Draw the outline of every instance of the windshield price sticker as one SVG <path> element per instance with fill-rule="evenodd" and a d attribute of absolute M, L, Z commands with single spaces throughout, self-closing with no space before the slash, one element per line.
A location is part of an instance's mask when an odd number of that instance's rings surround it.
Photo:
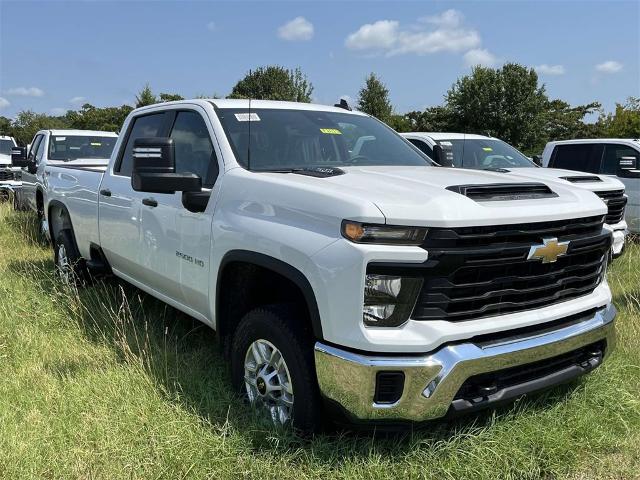
<path fill-rule="evenodd" d="M 65 141 L 66 139 L 66 137 L 55 137 L 55 140 L 58 141 Z"/>
<path fill-rule="evenodd" d="M 487 152 L 491 152 L 494 150 L 490 147 L 483 147 L 483 151 Z"/>
<path fill-rule="evenodd" d="M 325 134 L 336 135 L 341 135 L 342 133 L 338 129 L 328 128 L 321 128 L 320 131 Z"/>
<path fill-rule="evenodd" d="M 236 113 L 235 116 L 237 120 L 237 121 L 241 122 L 254 121 L 260 121 L 260 118 L 257 113 Z"/>

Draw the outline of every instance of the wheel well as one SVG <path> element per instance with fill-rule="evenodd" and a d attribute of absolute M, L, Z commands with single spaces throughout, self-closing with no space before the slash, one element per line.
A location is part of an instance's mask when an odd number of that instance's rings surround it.
<path fill-rule="evenodd" d="M 56 202 L 49 206 L 47 218 L 48 218 L 50 236 L 53 244 L 59 232 L 63 229 L 67 228 L 73 230 L 70 217 L 64 205 L 60 204 Z"/>
<path fill-rule="evenodd" d="M 253 254 L 251 260 L 244 258 L 228 259 L 222 263 L 217 286 L 216 317 L 216 331 L 226 347 L 232 337 L 239 322 L 248 312 L 260 306 L 279 303 L 287 303 L 297 305 L 301 314 L 300 320 L 313 336 L 318 339 L 322 339 L 322 333 L 317 306 L 311 287 L 299 271 L 288 265 L 270 257 Z M 238 257 L 245 257 L 251 252 L 246 252 Z"/>

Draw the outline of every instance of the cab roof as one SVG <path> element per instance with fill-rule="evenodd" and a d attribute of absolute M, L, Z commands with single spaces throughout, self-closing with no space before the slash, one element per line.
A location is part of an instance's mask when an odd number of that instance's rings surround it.
<path fill-rule="evenodd" d="M 52 135 L 59 136 L 96 136 L 115 137 L 119 137 L 116 133 L 108 131 L 82 130 L 76 129 L 52 129 L 48 130 Z"/>
<path fill-rule="evenodd" d="M 472 139 L 481 140 L 479 139 L 490 140 L 497 140 L 496 138 L 482 135 L 474 134 L 457 133 L 439 132 L 408 132 L 401 135 L 407 136 L 411 135 L 418 136 L 430 137 L 434 140 L 460 140 L 464 139 L 468 140 Z"/>

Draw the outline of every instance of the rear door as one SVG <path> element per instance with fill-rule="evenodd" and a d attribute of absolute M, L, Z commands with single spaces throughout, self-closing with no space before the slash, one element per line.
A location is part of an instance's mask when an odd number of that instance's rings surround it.
<path fill-rule="evenodd" d="M 99 192 L 99 224 L 100 244 L 112 268 L 134 282 L 143 283 L 152 275 L 144 270 L 149 268 L 148 262 L 143 261 L 149 257 L 148 247 L 153 248 L 153 243 L 162 240 L 146 234 L 141 229 L 141 220 L 142 201 L 150 194 L 134 191 L 131 186 L 131 174 L 133 163 L 132 153 L 134 141 L 138 138 L 166 136 L 168 129 L 168 117 L 165 111 L 142 114 L 132 118 L 125 127 L 117 156 L 105 173 Z"/>

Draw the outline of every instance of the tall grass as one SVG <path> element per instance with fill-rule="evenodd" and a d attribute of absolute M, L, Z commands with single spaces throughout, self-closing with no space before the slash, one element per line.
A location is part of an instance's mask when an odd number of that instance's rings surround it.
<path fill-rule="evenodd" d="M 76 291 L 62 288 L 53 280 L 52 250 L 36 241 L 34 219 L 27 213 L 13 213 L 7 205 L 0 205 L 0 436 L 0 478 L 376 478 L 640 478 L 640 245 L 635 244 L 614 264 L 609 277 L 620 312 L 618 320 L 619 346 L 604 366 L 584 380 L 518 402 L 500 410 L 451 421 L 433 422 L 399 435 L 336 432 L 305 441 L 274 430 L 254 416 L 232 392 L 228 372 L 212 330 L 116 279 L 107 279 Z"/>

